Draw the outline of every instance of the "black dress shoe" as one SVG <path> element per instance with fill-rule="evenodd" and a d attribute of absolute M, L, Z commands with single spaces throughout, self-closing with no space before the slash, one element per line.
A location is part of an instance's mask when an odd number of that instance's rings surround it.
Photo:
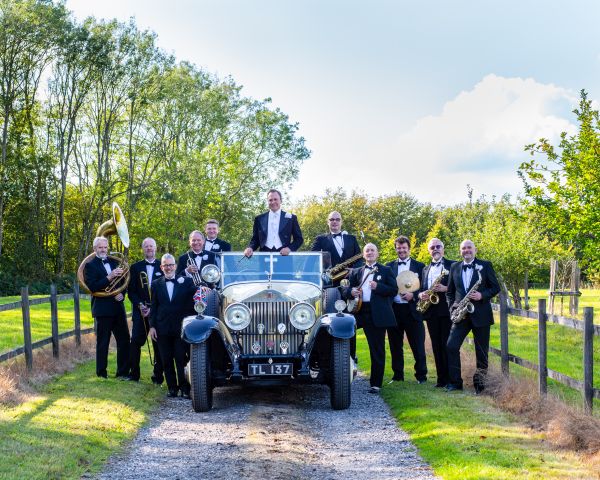
<path fill-rule="evenodd" d="M 176 389 L 169 389 L 168 394 L 167 392 L 167 397 L 171 398 L 178 397 L 178 390 Z"/>
<path fill-rule="evenodd" d="M 97 374 L 97 377 L 105 379 L 109 378 L 107 376 L 107 375 L 108 374 Z"/>
<path fill-rule="evenodd" d="M 368 389 L 368 393 L 375 394 L 379 394 L 380 392 L 380 387 L 375 386 L 371 386 L 369 390 Z"/>
<path fill-rule="evenodd" d="M 484 386 L 475 386 L 475 393 L 476 395 L 480 395 L 484 390 Z"/>
<path fill-rule="evenodd" d="M 425 379 L 419 379 L 421 380 L 417 380 L 418 385 L 419 384 L 423 384 L 427 383 L 427 380 Z"/>
<path fill-rule="evenodd" d="M 439 382 L 435 384 L 435 388 L 446 388 L 447 386 L 447 384 Z"/>
<path fill-rule="evenodd" d="M 464 387 L 451 384 L 448 384 L 446 387 L 447 392 L 458 391 L 462 391 Z"/>
<path fill-rule="evenodd" d="M 189 399 L 190 399 L 190 392 L 188 391 L 182 391 L 181 394 L 182 398 Z"/>
<path fill-rule="evenodd" d="M 163 378 L 155 377 L 157 376 L 152 376 L 151 379 L 153 384 L 158 385 L 162 385 L 163 381 Z"/>

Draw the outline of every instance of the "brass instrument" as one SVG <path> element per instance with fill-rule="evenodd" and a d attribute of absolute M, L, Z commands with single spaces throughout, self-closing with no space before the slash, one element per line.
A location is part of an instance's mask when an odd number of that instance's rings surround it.
<path fill-rule="evenodd" d="M 362 290 L 361 294 L 357 297 L 350 299 L 347 304 L 347 311 L 353 314 L 359 312 L 362 306 Z M 365 276 L 365 277 L 357 288 L 360 290 L 366 281 L 370 276 L 375 274 L 378 270 L 378 266 L 375 266 L 368 275 Z"/>
<path fill-rule="evenodd" d="M 466 294 L 461 300 L 461 301 L 453 305 L 450 310 L 450 318 L 453 324 L 457 324 L 461 322 L 466 317 L 467 313 L 474 313 L 475 308 L 469 297 L 470 294 L 476 291 L 479 287 L 482 281 L 481 271 L 482 267 L 479 265 L 474 266 L 477 270 L 478 275 L 478 279 L 469 290 Z"/>
<path fill-rule="evenodd" d="M 198 287 L 202 285 L 202 280 L 200 271 L 199 271 L 195 273 L 189 273 L 195 286 L 197 286 Z M 189 251 L 187 252 L 188 260 L 187 258 L 186 268 L 190 266 L 194 266 L 194 267 L 198 268 L 198 266 L 194 258 L 190 256 L 190 252 Z"/>
<path fill-rule="evenodd" d="M 148 297 L 151 303 L 152 294 L 151 289 L 151 284 L 148 275 L 146 271 L 141 271 L 139 275 L 141 287 L 146 289 L 148 293 Z M 152 366 L 154 366 L 154 362 L 151 351 L 150 346 L 150 341 L 146 342 L 148 350 L 149 359 Z M 142 322 L 144 326 L 146 337 L 148 337 L 148 331 L 145 319 L 140 305 L 140 313 L 142 313 Z M 145 302 L 146 306 L 151 306 L 149 305 Z"/>
<path fill-rule="evenodd" d="M 95 292 L 91 292 L 89 288 L 85 283 L 84 272 L 86 264 L 95 259 L 96 253 L 92 252 L 91 254 L 85 257 L 78 268 L 77 275 L 78 280 L 82 287 L 96 297 L 110 297 L 115 296 L 121 293 L 127 288 L 130 278 L 129 266 L 125 255 L 119 252 L 110 252 L 107 258 L 111 258 L 119 262 L 118 268 L 123 269 L 123 273 L 120 277 L 115 277 L 103 291 Z M 96 236 L 101 236 L 108 237 L 113 234 L 117 234 L 126 250 L 129 248 L 129 235 L 125 218 L 118 204 L 113 201 L 112 210 L 112 218 L 100 225 L 97 230 Z"/>
<path fill-rule="evenodd" d="M 442 267 L 442 271 L 434 280 L 431 285 L 429 289 L 423 292 L 428 296 L 428 300 L 423 300 L 419 299 L 417 303 L 416 310 L 421 313 L 424 313 L 432 304 L 435 305 L 439 303 L 439 298 L 438 294 L 433 289 L 443 280 L 444 276 L 448 275 L 449 271 Z"/>
<path fill-rule="evenodd" d="M 334 282 L 342 279 L 348 276 L 349 270 L 350 265 L 351 265 L 363 257 L 363 253 L 360 253 L 339 264 L 326 270 L 323 274 L 324 279 L 328 282 Z"/>
<path fill-rule="evenodd" d="M 417 273 L 409 270 L 406 270 L 401 272 L 397 275 L 396 280 L 398 287 L 398 294 L 401 295 L 410 292 L 414 292 L 418 290 L 420 286 L 420 282 Z"/>

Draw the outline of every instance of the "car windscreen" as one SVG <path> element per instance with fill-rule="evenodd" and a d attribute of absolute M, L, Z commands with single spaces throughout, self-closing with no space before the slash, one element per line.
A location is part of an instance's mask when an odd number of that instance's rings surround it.
<path fill-rule="evenodd" d="M 272 281 L 298 281 L 309 282 L 321 286 L 321 253 L 293 253 L 287 256 L 283 256 L 277 253 L 256 253 L 251 257 L 246 259 L 241 252 L 222 253 L 221 269 L 222 268 L 223 287 L 236 282 L 268 281 L 270 276 Z"/>

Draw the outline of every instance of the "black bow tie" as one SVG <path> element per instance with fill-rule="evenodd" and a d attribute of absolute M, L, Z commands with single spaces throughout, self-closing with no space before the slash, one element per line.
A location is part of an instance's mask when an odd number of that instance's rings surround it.
<path fill-rule="evenodd" d="M 175 283 L 175 278 L 170 279 L 166 278 L 165 277 L 165 282 L 170 282 Z"/>
<path fill-rule="evenodd" d="M 150 262 L 146 260 L 146 265 L 155 266 L 155 262 Z"/>
<path fill-rule="evenodd" d="M 334 238 L 342 236 L 342 233 L 333 233 L 332 236 Z"/>
<path fill-rule="evenodd" d="M 407 261 L 400 261 L 399 260 L 398 265 L 406 265 L 407 263 Z"/>
<path fill-rule="evenodd" d="M 371 269 L 375 268 L 375 265 L 371 266 L 367 265 L 365 265 L 365 269 L 373 270 Z"/>
<path fill-rule="evenodd" d="M 442 262 L 440 261 L 438 262 L 432 262 L 431 265 L 432 267 L 436 267 L 440 265 Z"/>
<path fill-rule="evenodd" d="M 191 255 L 194 258 L 201 257 L 202 255 L 202 253 L 196 253 L 192 252 Z"/>
<path fill-rule="evenodd" d="M 463 264 L 462 268 L 464 272 L 465 271 L 468 269 L 470 269 L 474 268 L 474 265 L 472 264 Z"/>
<path fill-rule="evenodd" d="M 109 264 L 109 260 L 106 258 L 104 259 L 102 259 L 102 263 L 105 264 Z"/>

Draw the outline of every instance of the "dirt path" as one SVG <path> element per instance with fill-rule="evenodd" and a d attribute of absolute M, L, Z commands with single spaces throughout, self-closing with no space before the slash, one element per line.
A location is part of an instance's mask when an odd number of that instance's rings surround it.
<path fill-rule="evenodd" d="M 385 404 L 378 396 L 367 393 L 368 382 L 359 376 L 353 384 L 351 409 L 343 411 L 331 411 L 329 403 L 329 389 L 322 386 L 295 386 L 283 388 L 253 388 L 229 387 L 216 389 L 213 411 L 199 414 L 193 412 L 190 401 L 181 399 L 168 399 L 147 427 L 143 429 L 122 455 L 111 458 L 99 479 L 130 479 L 141 480 L 158 478 L 179 479 L 308 479 L 434 479 L 431 470 L 417 454 L 405 433 L 398 429 Z"/>

